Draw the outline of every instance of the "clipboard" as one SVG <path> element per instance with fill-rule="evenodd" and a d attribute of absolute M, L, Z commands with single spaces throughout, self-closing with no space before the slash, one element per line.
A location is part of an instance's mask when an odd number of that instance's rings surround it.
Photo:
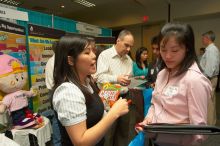
<path fill-rule="evenodd" d="M 205 125 L 199 125 L 181 124 L 169 124 L 163 123 L 157 124 L 159 123 L 153 123 L 155 124 L 151 124 L 144 126 L 142 126 L 144 130 L 144 132 L 148 133 L 165 134 L 175 134 L 192 135 L 198 135 L 196 134 L 203 135 L 220 135 L 220 127 Z"/>

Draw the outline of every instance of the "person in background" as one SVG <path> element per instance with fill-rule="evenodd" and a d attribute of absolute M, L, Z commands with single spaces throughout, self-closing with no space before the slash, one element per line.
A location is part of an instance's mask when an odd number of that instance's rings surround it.
<path fill-rule="evenodd" d="M 129 52 L 132 48 L 134 44 L 134 38 L 131 32 L 127 30 L 122 30 L 119 34 L 115 45 L 114 45 L 110 48 L 103 51 L 101 53 L 98 58 L 97 65 L 97 71 L 95 75 L 97 79 L 97 83 L 100 84 L 108 82 L 114 84 L 121 84 L 122 86 L 126 86 L 130 84 L 130 80 L 129 77 L 132 73 L 132 61 L 130 57 L 128 55 Z M 123 146 L 128 145 L 129 140 L 130 128 L 135 129 L 132 127 L 130 127 L 130 111 L 129 114 L 119 118 L 108 133 L 105 138 L 105 146 L 119 146 L 119 145 Z M 119 95 L 127 99 L 129 98 L 126 93 L 123 95 Z"/>
<path fill-rule="evenodd" d="M 143 47 L 141 47 L 137 49 L 136 54 L 136 62 L 133 62 L 133 74 L 134 76 L 138 76 L 143 79 L 146 78 L 146 77 L 148 73 L 148 60 L 147 62 L 148 56 L 148 52 L 147 48 Z"/>
<path fill-rule="evenodd" d="M 60 131 L 58 123 L 58 119 L 56 117 L 53 109 L 50 109 L 46 111 L 42 113 L 42 114 L 50 119 L 52 127 L 53 132 L 52 137 L 53 145 L 56 146 L 61 146 L 61 138 Z M 53 73 L 54 69 L 54 64 L 55 54 L 53 54 L 53 55 L 48 61 L 46 64 L 45 71 L 45 80 L 46 86 L 49 91 L 48 95 L 51 100 L 52 98 L 52 89 L 54 85 Z M 57 42 L 53 42 L 52 49 L 54 53 L 55 51 Z"/>
<path fill-rule="evenodd" d="M 198 59 L 199 63 L 201 59 L 205 52 L 205 48 L 203 47 L 201 47 L 199 51 Z"/>
<path fill-rule="evenodd" d="M 98 45 L 97 48 L 96 54 L 96 58 L 97 60 L 102 51 L 106 50 L 105 46 L 103 45 Z"/>
<path fill-rule="evenodd" d="M 154 36 L 151 41 L 151 47 L 153 55 L 153 59 L 152 63 L 149 64 L 148 71 L 147 79 L 148 81 L 148 86 L 153 87 L 154 87 L 157 76 L 158 72 L 159 73 L 161 66 L 161 60 L 159 48 L 159 36 L 157 35 L 158 36 Z"/>
<path fill-rule="evenodd" d="M 116 44 L 112 47 L 103 51 L 99 56 L 97 62 L 97 71 L 96 75 L 98 80 L 96 81 L 99 83 L 104 83 L 108 82 L 113 83 L 118 83 L 125 86 L 129 84 L 130 80 L 129 81 L 128 76 L 132 74 L 132 61 L 128 54 L 133 46 L 134 42 L 134 40 L 133 36 L 130 31 L 126 30 L 122 30 L 118 36 Z"/>
<path fill-rule="evenodd" d="M 91 80 L 91 74 L 96 73 L 96 57 L 92 50 L 91 44 L 89 46 L 89 41 L 86 37 L 76 36 L 62 36 L 58 43 L 57 48 L 55 54 L 54 77 L 53 100 L 52 98 L 53 107 L 57 114 L 59 120 L 63 146 L 79 145 L 86 146 L 90 145 L 103 146 L 103 138 L 108 129 L 109 129 L 116 119 L 125 114 L 128 113 L 128 104 L 126 99 L 119 99 L 113 106 L 107 114 L 103 117 L 104 110 L 104 106 L 101 99 L 98 95 L 98 90 Z"/>
<path fill-rule="evenodd" d="M 216 123 L 216 100 L 215 91 L 217 84 L 218 76 L 219 72 L 220 60 L 220 54 L 219 49 L 215 46 L 214 42 L 215 38 L 215 34 L 213 31 L 209 31 L 203 34 L 202 35 L 202 42 L 205 47 L 206 47 L 205 52 L 200 61 L 201 68 L 203 69 L 203 74 L 204 72 L 205 76 L 209 78 L 212 84 L 212 97 L 209 102 L 208 111 L 208 124 L 211 125 L 215 125 Z"/>
<path fill-rule="evenodd" d="M 153 90 L 152 104 L 144 120 L 140 125 L 144 125 L 152 123 L 159 123 L 180 124 L 203 125 L 207 125 L 207 114 L 208 100 L 210 99 L 212 90 L 210 81 L 203 74 L 198 66 L 194 43 L 194 34 L 192 29 L 190 25 L 186 24 L 178 23 L 168 23 L 163 27 L 161 31 L 160 52 L 162 59 L 162 64 L 164 67 L 159 73 L 157 77 L 154 92 Z M 159 137 L 155 138 L 155 142 L 159 145 L 163 145 L 165 143 L 168 145 L 176 144 L 174 145 L 189 145 L 199 143 L 205 138 L 200 135 L 194 136 L 196 137 L 177 135 L 171 135 L 167 136 L 161 135 L 161 142 Z M 144 130 L 140 127 L 137 127 L 138 130 Z M 162 139 L 164 140 L 162 143 Z"/>
<path fill-rule="evenodd" d="M 55 54 L 52 55 L 52 56 L 52 57 L 49 58 L 46 64 L 45 71 L 45 81 L 46 85 L 49 90 L 50 91 L 51 91 L 54 85 L 53 73 L 54 69 L 54 64 Z M 55 53 L 55 51 L 57 42 L 53 42 L 52 47 L 52 49 L 53 53 Z"/>
<path fill-rule="evenodd" d="M 94 37 L 87 37 L 90 43 L 89 43 L 91 47 L 94 54 L 98 53 L 97 52 L 96 42 Z"/>
<path fill-rule="evenodd" d="M 96 51 L 93 50 L 93 52 L 95 52 L 96 58 L 96 62 L 97 64 L 97 59 L 99 56 L 101 52 L 105 50 L 105 46 L 101 45 L 99 45 L 96 47 Z M 97 76 L 94 75 L 96 74 L 92 74 L 92 75 L 94 82 L 97 82 Z"/>
<path fill-rule="evenodd" d="M 148 56 L 148 49 L 145 47 L 141 47 L 137 49 L 136 52 L 135 56 L 136 62 L 133 62 L 133 75 L 135 78 L 145 80 L 147 76 L 148 72 L 148 60 L 147 62 Z M 141 121 L 144 117 L 145 116 L 144 114 L 147 109 L 145 103 L 149 103 L 150 105 L 150 98 L 144 98 L 143 96 L 146 89 L 146 85 L 144 84 L 142 84 L 132 90 L 130 88 L 130 92 L 134 92 L 133 95 L 135 99 L 134 101 L 137 102 L 134 104 L 138 105 L 135 107 L 136 112 L 137 111 L 135 116 L 138 117 L 136 123 Z M 142 96 L 139 95 L 141 94 Z M 135 118 L 134 116 L 133 119 Z"/>

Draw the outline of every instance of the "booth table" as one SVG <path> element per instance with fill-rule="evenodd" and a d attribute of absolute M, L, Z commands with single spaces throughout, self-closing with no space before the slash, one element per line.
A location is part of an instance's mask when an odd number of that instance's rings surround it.
<path fill-rule="evenodd" d="M 4 113 L 0 114 L 0 124 L 1 124 L 7 127 L 9 122 L 10 122 L 9 119 L 8 111 L 6 110 Z"/>
<path fill-rule="evenodd" d="M 10 139 L 3 134 L 0 134 L 0 146 L 21 146 L 14 141 Z"/>
<path fill-rule="evenodd" d="M 41 127 L 37 129 L 23 129 L 19 130 L 13 129 L 11 131 L 13 136 L 13 140 L 22 146 L 30 146 L 29 136 L 30 134 L 34 135 L 37 139 L 37 143 L 36 146 L 38 143 L 38 146 L 46 146 L 46 142 L 50 141 L 51 139 L 52 130 L 50 122 L 48 119 L 49 118 L 43 117 L 44 121 L 44 126 Z M 33 145 L 35 146 L 35 144 Z"/>

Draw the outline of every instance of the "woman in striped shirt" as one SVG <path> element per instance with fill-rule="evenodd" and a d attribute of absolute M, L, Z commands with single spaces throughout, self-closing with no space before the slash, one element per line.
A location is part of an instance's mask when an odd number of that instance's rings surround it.
<path fill-rule="evenodd" d="M 97 93 L 97 88 L 92 84 L 90 75 L 96 72 L 96 57 L 92 50 L 92 48 L 87 38 L 79 36 L 63 36 L 59 41 L 56 47 L 55 57 L 54 74 L 54 92 L 52 101 L 53 107 L 57 113 L 60 124 L 62 140 L 62 144 L 66 146 L 68 145 L 83 146 L 94 145 L 103 146 L 103 137 L 107 131 L 111 126 L 116 119 L 122 115 L 128 113 L 128 104 L 125 99 L 119 99 L 114 105 L 108 113 L 103 117 L 104 107 L 102 102 Z"/>

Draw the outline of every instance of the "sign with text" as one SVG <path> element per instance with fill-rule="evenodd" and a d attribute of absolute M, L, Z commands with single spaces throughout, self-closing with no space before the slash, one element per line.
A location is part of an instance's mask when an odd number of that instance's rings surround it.
<path fill-rule="evenodd" d="M 46 88 L 45 79 L 45 67 L 48 60 L 53 54 L 52 46 L 53 42 L 58 40 L 59 38 L 65 34 L 65 32 L 63 31 L 53 29 L 34 25 L 30 24 L 28 27 L 29 31 L 28 43 L 29 43 L 30 62 L 30 66 L 31 82 L 33 87 L 38 90 L 38 93 L 37 98 L 34 99 L 33 102 L 34 111 L 42 112 L 50 108 L 50 102 L 48 93 L 48 89 Z"/>
<path fill-rule="evenodd" d="M 25 28 L 21 26 L 11 23 L 1 20 L 0 21 L 0 52 L 4 53 L 2 54 L 7 54 L 18 59 L 25 67 L 26 69 L 27 67 L 27 56 L 26 43 Z M 28 81 L 23 88 L 24 90 L 28 89 Z M 2 98 L 5 94 L 0 91 L 0 98 L 2 95 Z"/>
<path fill-rule="evenodd" d="M 28 13 L 26 12 L 16 10 L 3 7 L 0 7 L 0 17 L 12 19 L 26 21 L 28 21 Z"/>
<path fill-rule="evenodd" d="M 102 32 L 101 28 L 100 28 L 96 26 L 80 22 L 76 23 L 76 28 L 79 32 L 81 34 L 85 34 L 95 36 L 97 36 L 102 33 Z"/>

